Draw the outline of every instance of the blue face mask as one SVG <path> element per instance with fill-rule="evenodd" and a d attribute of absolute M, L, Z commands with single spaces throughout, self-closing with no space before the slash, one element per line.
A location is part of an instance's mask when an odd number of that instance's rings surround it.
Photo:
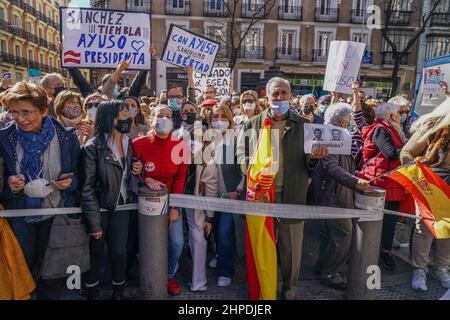
<path fill-rule="evenodd" d="M 181 107 L 181 106 L 178 102 L 176 98 L 170 98 L 168 101 L 168 105 L 172 111 L 179 111 Z"/>
<path fill-rule="evenodd" d="M 407 115 L 404 113 L 402 113 L 401 118 L 401 123 L 405 123 L 407 120 Z"/>
<path fill-rule="evenodd" d="M 289 101 L 281 101 L 279 102 L 272 102 L 270 107 L 274 114 L 278 116 L 280 116 L 284 115 L 288 112 L 290 108 L 290 104 Z"/>

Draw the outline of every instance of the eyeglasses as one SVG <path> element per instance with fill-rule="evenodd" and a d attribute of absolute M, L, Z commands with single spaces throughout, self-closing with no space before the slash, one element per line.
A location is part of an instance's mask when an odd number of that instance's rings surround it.
<path fill-rule="evenodd" d="M 8 114 L 13 120 L 17 120 L 20 116 L 26 119 L 30 119 L 32 115 L 36 113 L 36 112 L 40 110 L 32 110 L 34 111 L 28 110 L 22 110 L 18 112 L 14 111 L 8 111 Z"/>

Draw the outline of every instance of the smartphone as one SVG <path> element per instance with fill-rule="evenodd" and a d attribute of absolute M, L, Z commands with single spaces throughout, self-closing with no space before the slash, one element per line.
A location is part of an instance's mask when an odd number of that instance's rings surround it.
<path fill-rule="evenodd" d="M 11 78 L 12 75 L 11 72 L 7 71 L 8 72 L 4 72 L 2 76 L 2 78 L 6 78 L 4 77 L 8 78 Z"/>
<path fill-rule="evenodd" d="M 74 177 L 74 173 L 63 173 L 65 174 L 61 174 L 57 181 L 61 181 L 72 177 L 73 175 Z"/>

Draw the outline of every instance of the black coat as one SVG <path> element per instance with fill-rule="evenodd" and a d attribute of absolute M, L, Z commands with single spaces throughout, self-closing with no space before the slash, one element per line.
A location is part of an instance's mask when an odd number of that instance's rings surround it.
<path fill-rule="evenodd" d="M 119 197 L 123 173 L 122 167 L 119 161 L 114 158 L 113 151 L 109 148 L 103 135 L 96 135 L 87 142 L 84 146 L 81 153 L 80 169 L 81 183 L 81 206 L 83 215 L 88 229 L 88 233 L 95 233 L 101 231 L 101 221 L 100 208 L 105 209 L 111 212 L 115 210 Z M 126 165 L 128 169 L 128 174 L 127 181 L 130 181 L 133 160 L 132 155 L 132 144 L 130 139 L 126 156 Z"/>

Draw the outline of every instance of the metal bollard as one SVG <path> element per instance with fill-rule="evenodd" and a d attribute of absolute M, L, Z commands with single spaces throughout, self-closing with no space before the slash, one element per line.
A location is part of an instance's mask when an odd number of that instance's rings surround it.
<path fill-rule="evenodd" d="M 374 208 L 379 210 L 379 215 L 372 221 L 363 221 L 360 219 L 354 224 L 352 241 L 349 276 L 348 283 L 345 295 L 348 300 L 371 300 L 375 298 L 375 288 L 368 284 L 368 280 L 372 280 L 373 272 L 369 267 L 372 266 L 378 266 L 378 261 L 380 249 L 382 227 L 383 215 L 383 211 L 385 203 L 385 190 L 373 187 L 365 191 L 357 191 L 355 194 L 355 206 L 360 209 Z"/>
<path fill-rule="evenodd" d="M 167 247 L 168 229 L 168 220 L 167 216 L 168 208 L 168 195 L 166 187 L 159 191 L 154 191 L 145 186 L 139 188 L 138 208 L 139 234 L 139 254 L 140 276 L 140 294 L 142 299 L 147 300 L 162 300 L 167 299 L 167 295 L 168 251 Z"/>

